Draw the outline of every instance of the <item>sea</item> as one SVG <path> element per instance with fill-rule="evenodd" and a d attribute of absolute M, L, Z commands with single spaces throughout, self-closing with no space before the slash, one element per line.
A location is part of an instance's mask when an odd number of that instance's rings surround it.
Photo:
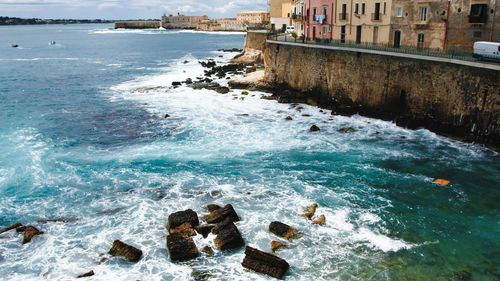
<path fill-rule="evenodd" d="M 243 269 L 244 248 L 233 251 L 216 250 L 213 234 L 193 237 L 198 249 L 208 245 L 216 251 L 212 257 L 201 252 L 198 258 L 184 262 L 171 262 L 166 246 L 168 214 L 187 209 L 197 211 L 201 221 L 207 204 L 232 205 L 242 220 L 235 223 L 247 245 L 270 253 L 271 240 L 282 241 L 287 247 L 274 253 L 291 265 L 283 280 L 500 280 L 500 154 L 480 145 L 461 142 L 437 135 L 425 129 L 410 130 L 385 121 L 358 116 L 338 116 L 327 110 L 305 104 L 288 104 L 262 98 L 270 93 L 234 89 L 224 95 L 208 89 L 195 90 L 185 85 L 174 88 L 171 82 L 204 76 L 204 69 L 199 62 L 212 59 L 219 65 L 227 64 L 236 53 L 217 50 L 244 47 L 244 33 L 202 32 L 183 30 L 114 30 L 112 25 L 52 25 L 0 27 L 0 229 L 17 222 L 34 226 L 45 233 L 22 245 L 22 234 L 13 230 L 0 234 L 0 280 L 69 280 L 92 269 L 96 274 L 87 280 L 271 280 L 275 278 Z M 142 259 L 135 264 L 109 255 L 108 251 L 116 238 L 143 251 Z M 296 237 L 286 241 L 267 230 L 272 221 L 284 222 L 296 229 Z M 319 204 L 315 218 L 325 215 L 326 225 L 314 225 L 301 214 L 313 203 Z M 435 178 L 450 180 L 450 185 L 435 184 Z M 317 125 L 321 131 L 310 132 L 311 125 Z M 227 78 L 214 80 L 227 86 Z M 338 130 L 352 126 L 348 133 Z"/>

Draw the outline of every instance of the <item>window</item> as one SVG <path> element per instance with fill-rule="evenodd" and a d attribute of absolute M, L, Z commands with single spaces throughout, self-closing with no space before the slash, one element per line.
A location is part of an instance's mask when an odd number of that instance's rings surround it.
<path fill-rule="evenodd" d="M 375 3 L 375 11 L 373 16 L 373 20 L 380 20 L 380 3 Z"/>
<path fill-rule="evenodd" d="M 402 17 L 402 13 L 403 15 L 402 10 L 402 9 L 403 8 L 399 7 L 397 9 L 397 17 Z"/>
<path fill-rule="evenodd" d="M 364 3 L 362 3 L 362 13 L 364 16 L 365 12 L 366 4 Z"/>
<path fill-rule="evenodd" d="M 358 14 L 359 12 L 359 3 L 356 3 L 355 5 L 355 9 L 354 14 Z"/>
<path fill-rule="evenodd" d="M 421 7 L 420 12 L 420 21 L 426 21 L 427 17 L 427 7 Z"/>
<path fill-rule="evenodd" d="M 328 6 L 323 6 L 323 15 L 325 16 L 325 20 L 324 18 L 325 22 L 327 20 L 327 16 Z"/>
<path fill-rule="evenodd" d="M 418 36 L 418 43 L 424 43 L 424 33 L 419 33 Z"/>
<path fill-rule="evenodd" d="M 384 2 L 383 9 L 383 13 L 385 16 L 386 12 L 387 4 L 388 3 Z"/>
<path fill-rule="evenodd" d="M 342 4 L 342 9 L 341 20 L 346 20 L 347 18 L 346 14 L 347 12 L 347 4 Z"/>
<path fill-rule="evenodd" d="M 317 11 L 316 8 L 313 8 L 313 15 L 314 21 L 316 16 Z"/>
<path fill-rule="evenodd" d="M 472 6 L 471 4 L 471 9 L 469 17 L 469 23 L 486 23 L 487 21 L 487 15 L 488 5 L 486 4 L 473 4 Z"/>
<path fill-rule="evenodd" d="M 482 32 L 480 31 L 474 31 L 473 33 L 473 37 L 476 38 L 481 38 L 482 36 Z"/>

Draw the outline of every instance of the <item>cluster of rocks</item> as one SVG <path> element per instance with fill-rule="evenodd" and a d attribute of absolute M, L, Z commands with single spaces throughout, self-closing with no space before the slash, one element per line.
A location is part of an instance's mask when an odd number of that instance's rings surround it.
<path fill-rule="evenodd" d="M 35 236 L 40 235 L 45 233 L 32 226 L 25 226 L 18 222 L 14 224 L 1 230 L 0 229 L 0 234 L 14 229 L 19 233 L 24 233 L 22 243 L 23 244 L 29 243 Z"/>

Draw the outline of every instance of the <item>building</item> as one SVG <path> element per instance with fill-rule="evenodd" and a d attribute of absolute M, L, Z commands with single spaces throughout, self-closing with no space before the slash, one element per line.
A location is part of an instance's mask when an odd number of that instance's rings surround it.
<path fill-rule="evenodd" d="M 500 42 L 500 16 L 497 10 L 500 5 L 496 0 L 455 0 L 451 1 L 443 0 L 413 1 L 393 0 L 391 31 L 391 41 L 395 47 L 402 45 L 430 48 L 449 49 L 471 51 L 474 42 L 479 41 L 489 41 Z"/>
<path fill-rule="evenodd" d="M 212 20 L 204 20 L 199 23 L 196 28 L 197 30 L 210 31 L 246 31 L 247 28 L 248 27 L 236 18 L 222 18 L 224 19 Z"/>
<path fill-rule="evenodd" d="M 248 24 L 254 24 L 265 25 L 269 24 L 270 20 L 270 13 L 265 11 L 244 11 L 246 12 L 241 12 L 237 14 L 237 20 L 243 23 Z"/>
<path fill-rule="evenodd" d="M 295 32 L 299 37 L 305 34 L 304 27 L 305 4 L 304 0 L 293 0 L 292 3 L 293 3 L 291 17 Z"/>
<path fill-rule="evenodd" d="M 208 20 L 208 16 L 204 15 L 205 16 L 186 16 L 182 14 L 178 14 L 177 16 L 173 16 L 171 13 L 168 17 L 164 14 L 162 17 L 161 25 L 163 28 L 170 29 L 195 29 L 199 23 L 200 23 L 205 20 Z"/>
<path fill-rule="evenodd" d="M 271 30 L 280 30 L 285 31 L 287 26 L 291 26 L 291 18 L 292 0 L 269 0 L 270 12 L 270 16 Z"/>
<path fill-rule="evenodd" d="M 335 19 L 334 15 L 335 11 L 334 0 L 306 0 L 305 3 L 306 16 L 305 19 L 305 31 L 306 37 L 313 40 L 318 39 L 333 39 L 333 34 Z"/>

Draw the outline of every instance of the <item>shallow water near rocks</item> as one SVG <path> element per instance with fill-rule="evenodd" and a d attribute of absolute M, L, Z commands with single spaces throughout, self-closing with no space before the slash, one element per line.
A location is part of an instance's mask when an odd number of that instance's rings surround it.
<path fill-rule="evenodd" d="M 66 280 L 93 269 L 93 280 L 273 280 L 266 276 L 246 271 L 241 266 L 245 249 L 229 252 L 216 252 L 213 257 L 203 256 L 184 263 L 171 263 L 165 245 L 167 217 L 171 212 L 192 208 L 201 216 L 207 213 L 203 206 L 212 203 L 233 205 L 242 220 L 236 223 L 247 245 L 269 252 L 271 240 L 283 241 L 288 247 L 275 253 L 291 264 L 285 280 L 494 280 L 500 279 L 500 233 L 499 214 L 500 158 L 497 153 L 476 145 L 462 143 L 438 136 L 424 129 L 408 130 L 388 122 L 356 116 L 336 116 L 312 106 L 284 104 L 259 98 L 266 93 L 235 90 L 223 95 L 210 90 L 195 90 L 186 87 L 170 88 L 172 82 L 202 76 L 204 68 L 197 61 L 212 58 L 220 65 L 236 54 L 217 52 L 220 48 L 242 48 L 244 39 L 241 33 L 209 33 L 153 30 L 137 31 L 112 30 L 110 25 L 0 27 L 0 37 L 9 39 L 0 48 L 0 229 L 18 221 L 35 226 L 46 233 L 22 246 L 20 234 L 12 231 L 0 235 L 0 277 L 16 280 Z M 145 255 L 138 263 L 130 263 L 106 254 L 116 238 L 141 249 Z M 276 220 L 292 225 L 299 232 L 298 237 L 285 242 L 267 231 L 269 223 Z M 319 204 L 316 214 L 326 216 L 326 226 L 315 225 L 300 216 L 314 201 Z M 206 240 L 199 235 L 195 239 L 199 249 L 214 244 L 211 233 Z M 434 177 L 452 181 L 448 186 L 433 184 Z M 313 123 L 321 129 L 317 132 L 308 131 Z M 338 132 L 344 127 L 352 127 L 356 131 Z M 13 43 L 19 44 L 21 48 L 10 48 Z M 99 263 L 103 256 L 110 259 Z"/>

